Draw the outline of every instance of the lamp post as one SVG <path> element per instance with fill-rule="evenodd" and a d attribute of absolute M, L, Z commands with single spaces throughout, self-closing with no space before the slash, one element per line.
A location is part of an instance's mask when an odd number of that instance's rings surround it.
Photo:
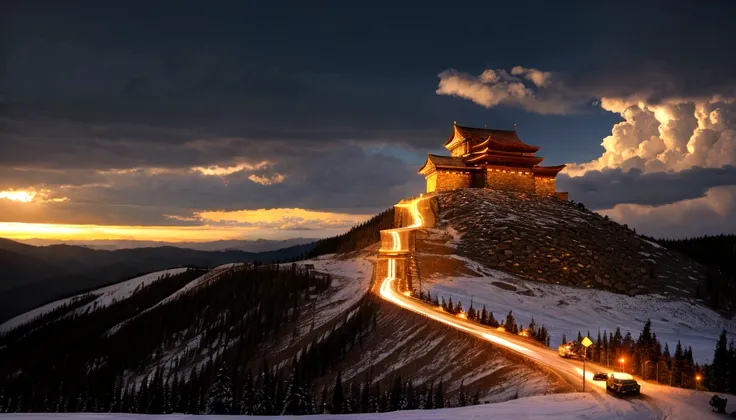
<path fill-rule="evenodd" d="M 652 362 L 651 360 L 644 362 L 644 368 L 642 372 L 642 380 L 645 380 L 646 378 L 646 368 L 649 363 L 653 363 Z"/>
<path fill-rule="evenodd" d="M 695 378 L 696 380 L 696 391 L 700 390 L 699 389 L 699 385 L 701 378 L 702 380 L 701 375 L 697 374 Z"/>
<path fill-rule="evenodd" d="M 621 365 L 621 372 L 624 372 L 624 364 L 625 360 L 623 357 L 619 359 L 619 361 Z"/>

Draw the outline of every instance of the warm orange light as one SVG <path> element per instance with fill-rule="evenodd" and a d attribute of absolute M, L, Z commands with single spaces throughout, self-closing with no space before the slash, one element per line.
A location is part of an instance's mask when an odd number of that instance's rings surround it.
<path fill-rule="evenodd" d="M 697 375 L 696 378 L 697 381 L 700 381 L 701 380 L 701 376 L 699 375 Z"/>
<path fill-rule="evenodd" d="M 496 329 L 499 331 L 505 332 L 506 331 L 504 326 L 500 326 Z"/>
<path fill-rule="evenodd" d="M 458 317 L 463 319 L 467 319 L 467 317 L 466 313 L 461 311 L 457 315 Z"/>
<path fill-rule="evenodd" d="M 620 358 L 620 363 L 624 363 L 625 361 L 625 359 L 624 358 Z"/>
<path fill-rule="evenodd" d="M 27 203 L 32 201 L 36 195 L 36 192 L 32 191 L 10 190 L 0 191 L 0 199 L 6 199 L 19 202 Z"/>
<path fill-rule="evenodd" d="M 519 331 L 518 334 L 519 336 L 528 337 L 529 335 L 528 331 L 526 330 L 521 330 L 523 331 Z"/>
<path fill-rule="evenodd" d="M 403 294 L 408 297 L 411 296 L 411 292 L 407 290 L 408 291 L 404 291 Z"/>

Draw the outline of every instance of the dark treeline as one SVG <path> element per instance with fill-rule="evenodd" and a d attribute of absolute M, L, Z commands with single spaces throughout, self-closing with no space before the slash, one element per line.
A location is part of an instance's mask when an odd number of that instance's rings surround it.
<path fill-rule="evenodd" d="M 307 256 L 309 258 L 313 258 L 322 255 L 334 253 L 344 253 L 359 250 L 380 241 L 380 230 L 392 229 L 394 221 L 394 209 L 393 207 L 378 214 L 367 221 L 359 225 L 352 228 L 344 234 L 329 238 L 322 239 L 316 242 L 315 246 Z"/>
<path fill-rule="evenodd" d="M 736 394 L 736 344 L 734 341 L 728 342 L 727 337 L 727 333 L 724 329 L 720 335 L 715 349 L 712 364 L 706 367 L 706 382 L 708 389 L 718 392 L 723 392 L 732 394 Z"/>
<path fill-rule="evenodd" d="M 270 266 L 249 265 L 221 274 L 219 278 L 187 292 L 165 305 L 153 306 L 201 274 L 197 269 L 153 282 L 138 290 L 129 298 L 94 311 L 62 317 L 43 326 L 38 322 L 0 337 L 0 400 L 7 411 L 55 411 L 52 402 L 58 410 L 73 411 L 98 409 L 103 411 L 112 406 L 112 395 L 142 380 L 141 376 L 161 364 L 168 373 L 190 372 L 190 367 L 202 361 L 203 354 L 234 346 L 245 360 L 257 358 L 258 344 L 298 317 L 298 310 L 308 293 L 318 293 L 328 288 L 331 280 L 327 275 L 315 275 L 295 268 L 285 270 Z M 186 349 L 180 349 L 189 342 L 193 343 Z M 165 358 L 167 351 L 175 353 Z M 115 334 L 108 334 L 119 326 Z"/>
<path fill-rule="evenodd" d="M 616 368 L 632 374 L 641 375 L 643 379 L 657 381 L 661 384 L 686 388 L 696 388 L 696 376 L 703 374 L 705 367 L 693 362 L 692 347 L 686 347 L 678 340 L 673 354 L 666 342 L 664 348 L 651 328 L 651 321 L 648 319 L 636 340 L 629 331 L 622 335 L 620 328 L 616 328 L 615 332 L 599 331 L 595 339 L 587 332 L 593 343 L 586 351 L 586 358 L 600 364 Z M 577 342 L 581 342 L 583 338 L 582 334 L 578 331 Z M 567 338 L 563 334 L 562 343 L 567 343 Z"/>
<path fill-rule="evenodd" d="M 549 333 L 546 327 L 537 325 L 533 317 L 530 323 L 526 328 L 516 320 L 511 310 L 503 320 L 497 321 L 492 312 L 483 305 L 480 311 L 472 306 L 465 312 L 461 302 L 453 303 L 451 296 L 446 302 L 444 297 L 432 296 L 430 292 L 425 293 L 421 291 L 418 295 L 418 299 L 436 306 L 441 306 L 443 310 L 454 315 L 464 313 L 467 319 L 490 327 L 497 328 L 501 327 L 507 332 L 530 337 L 549 347 L 550 341 Z"/>
<path fill-rule="evenodd" d="M 707 291 L 698 290 L 698 297 L 705 298 L 714 309 L 736 311 L 736 235 L 723 235 L 707 236 L 677 240 L 667 239 L 656 239 L 657 242 L 669 249 L 675 250 L 692 258 L 707 267 L 706 278 L 706 285 Z"/>

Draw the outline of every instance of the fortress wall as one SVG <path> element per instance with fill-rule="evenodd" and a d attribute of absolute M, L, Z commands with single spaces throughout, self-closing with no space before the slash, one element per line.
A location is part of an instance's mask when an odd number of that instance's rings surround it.
<path fill-rule="evenodd" d="M 551 177 L 535 177 L 534 180 L 535 194 L 542 196 L 555 196 L 555 178 Z"/>
<path fill-rule="evenodd" d="M 454 171 L 447 171 L 443 170 L 437 172 L 436 191 L 441 191 L 454 190 L 466 188 L 470 188 L 471 184 L 471 179 L 472 177 L 470 172 Z"/>
<path fill-rule="evenodd" d="M 513 169 L 504 169 L 489 167 L 486 173 L 486 188 L 501 190 L 507 190 L 520 192 L 535 193 L 535 181 L 531 171 L 522 169 L 517 170 Z"/>

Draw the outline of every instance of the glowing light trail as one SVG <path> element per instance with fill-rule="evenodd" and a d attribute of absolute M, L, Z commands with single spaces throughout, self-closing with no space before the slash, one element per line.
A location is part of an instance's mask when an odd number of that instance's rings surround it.
<path fill-rule="evenodd" d="M 412 294 L 404 294 L 397 292 L 394 286 L 397 272 L 396 259 L 391 257 L 388 260 L 388 272 L 380 286 L 379 291 L 380 296 L 386 300 L 404 308 L 423 315 L 429 318 L 493 343 L 499 345 L 537 361 L 551 368 L 572 383 L 579 381 L 580 376 L 577 370 L 576 362 L 565 359 L 560 359 L 555 351 L 534 344 L 522 337 L 507 337 L 503 329 L 491 329 L 468 320 L 464 317 L 451 314 L 410 297 Z M 420 197 L 408 203 L 400 203 L 397 207 L 408 208 L 412 216 L 413 222 L 411 226 L 389 230 L 393 241 L 391 249 L 394 253 L 407 249 L 401 242 L 401 236 L 399 232 L 416 229 L 423 226 L 424 220 L 419 210 L 419 202 L 427 198 Z"/>

